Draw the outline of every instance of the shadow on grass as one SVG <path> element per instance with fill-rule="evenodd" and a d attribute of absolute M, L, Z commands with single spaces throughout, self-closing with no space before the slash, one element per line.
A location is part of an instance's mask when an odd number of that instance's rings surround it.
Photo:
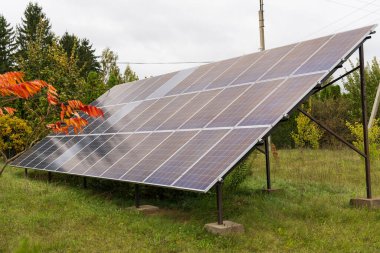
<path fill-rule="evenodd" d="M 216 221 L 217 216 L 216 201 L 216 194 L 214 188 L 205 194 L 143 185 L 140 188 L 141 204 L 149 204 L 159 206 L 161 210 L 158 214 L 170 219 L 181 222 L 186 222 L 190 220 L 200 223 L 206 223 Z M 83 177 L 57 173 L 52 173 L 52 177 L 51 184 L 60 186 L 67 187 L 81 191 L 88 196 L 101 199 L 121 208 L 126 208 L 134 205 L 134 184 L 123 182 L 93 178 L 87 178 L 87 188 L 85 189 L 83 183 Z M 250 212 L 251 205 L 257 205 L 263 211 L 272 204 L 264 204 L 275 198 L 281 198 L 285 196 L 282 192 L 278 192 L 271 194 L 263 193 L 261 189 L 253 189 L 251 185 L 243 184 L 242 186 L 234 190 L 225 187 L 223 194 L 224 218 L 233 220 L 247 212 Z M 29 169 L 27 179 L 42 182 L 48 182 L 48 172 Z M 15 175 L 20 178 L 24 178 L 23 170 L 17 169 Z"/>

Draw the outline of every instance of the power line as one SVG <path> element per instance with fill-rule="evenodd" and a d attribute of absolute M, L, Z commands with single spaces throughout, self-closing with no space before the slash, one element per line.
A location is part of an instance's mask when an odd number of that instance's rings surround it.
<path fill-rule="evenodd" d="M 117 62 L 117 64 L 121 64 L 138 65 L 166 65 L 183 64 L 202 64 L 211 63 L 215 61 L 191 61 L 173 62 L 137 62 L 119 61 L 121 62 Z"/>
<path fill-rule="evenodd" d="M 365 10 L 365 6 L 366 7 L 377 1 L 378 0 L 374 0 L 370 2 L 368 2 L 360 7 L 359 7 L 343 16 L 337 19 L 332 22 L 331 22 L 325 26 L 321 28 L 316 31 L 313 32 L 306 36 L 305 37 L 305 38 L 309 38 L 317 33 L 326 29 L 326 28 L 330 28 L 331 26 L 340 22 L 349 16 L 355 13 L 359 10 Z M 353 23 L 354 22 L 350 22 L 349 25 Z M 377 12 L 378 10 L 374 11 Z"/>

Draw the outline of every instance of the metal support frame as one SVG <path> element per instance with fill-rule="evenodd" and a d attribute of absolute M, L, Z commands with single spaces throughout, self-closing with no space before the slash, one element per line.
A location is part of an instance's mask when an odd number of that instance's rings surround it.
<path fill-rule="evenodd" d="M 267 190 L 271 190 L 271 184 L 270 167 L 270 158 L 269 141 L 269 137 L 266 137 L 264 141 L 265 143 L 265 154 L 266 168 L 267 186 Z"/>
<path fill-rule="evenodd" d="M 83 177 L 83 188 L 85 188 L 86 190 L 87 186 L 87 178 L 85 177 Z"/>
<path fill-rule="evenodd" d="M 321 87 L 316 88 L 314 92 L 315 93 L 316 93 L 330 86 L 338 81 L 351 74 L 360 68 L 360 66 L 358 66 L 354 68 L 347 72 L 341 76 L 333 80 L 327 84 Z"/>
<path fill-rule="evenodd" d="M 52 180 L 52 173 L 50 172 L 48 172 L 48 182 L 50 183 Z"/>
<path fill-rule="evenodd" d="M 24 176 L 27 177 L 28 177 L 28 169 L 25 168 L 24 172 Z"/>
<path fill-rule="evenodd" d="M 365 161 L 366 188 L 366 193 L 367 199 L 372 199 L 371 183 L 370 162 L 369 144 L 368 137 L 368 123 L 367 118 L 366 87 L 364 71 L 365 66 L 364 59 L 364 49 L 363 44 L 359 48 L 359 66 L 355 68 L 338 78 L 327 84 L 322 87 L 315 89 L 315 93 L 331 85 L 346 76 L 359 69 L 360 73 L 361 102 L 362 110 L 363 139 L 364 141 L 364 152 L 363 152 L 337 134 L 328 127 L 300 108 L 297 108 L 299 112 L 300 112 L 306 116 L 311 120 L 317 124 L 322 128 L 334 136 L 343 143 L 363 157 Z"/>
<path fill-rule="evenodd" d="M 361 95 L 362 112 L 363 134 L 364 148 L 365 158 L 364 156 L 365 161 L 366 183 L 367 198 L 370 199 L 372 198 L 371 186 L 370 163 L 369 143 L 368 140 L 368 127 L 367 114 L 366 91 L 365 75 L 364 70 L 365 66 L 364 65 L 364 48 L 362 44 L 359 48 L 360 73 Z"/>
<path fill-rule="evenodd" d="M 218 221 L 218 225 L 222 225 L 223 223 L 223 211 L 222 194 L 222 186 L 223 182 L 222 181 L 218 181 L 216 185 L 217 201 L 217 206 L 218 216 L 217 214 Z"/>
<path fill-rule="evenodd" d="M 138 184 L 135 184 L 135 207 L 138 208 L 140 207 L 140 189 Z"/>

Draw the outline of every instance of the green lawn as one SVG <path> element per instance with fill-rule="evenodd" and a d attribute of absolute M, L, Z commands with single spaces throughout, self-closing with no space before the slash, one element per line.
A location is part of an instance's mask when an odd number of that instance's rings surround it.
<path fill-rule="evenodd" d="M 174 191 L 157 191 L 158 187 L 145 189 L 142 202 L 160 206 L 162 211 L 158 215 L 145 216 L 127 208 L 133 204 L 133 188 L 127 184 L 113 183 L 90 179 L 88 189 L 82 189 L 80 179 L 63 175 L 54 176 L 52 184 L 47 183 L 46 172 L 31 172 L 29 179 L 24 179 L 22 169 L 8 169 L 0 179 L 0 252 L 256 252 L 380 252 L 380 210 L 354 209 L 348 203 L 350 198 L 364 196 L 365 191 L 363 162 L 359 156 L 348 150 L 339 151 L 279 150 L 279 161 L 273 161 L 273 184 L 275 188 L 283 188 L 284 192 L 271 195 L 262 194 L 258 189 L 264 188 L 265 180 L 264 156 L 257 154 L 252 175 L 237 192 L 224 192 L 224 206 L 225 218 L 244 224 L 246 231 L 243 235 L 218 236 L 207 233 L 203 228 L 204 223 L 216 221 L 215 193 L 203 194 L 180 194 Z M 373 191 L 375 196 L 380 196 L 380 162 L 376 161 L 373 165 Z"/>

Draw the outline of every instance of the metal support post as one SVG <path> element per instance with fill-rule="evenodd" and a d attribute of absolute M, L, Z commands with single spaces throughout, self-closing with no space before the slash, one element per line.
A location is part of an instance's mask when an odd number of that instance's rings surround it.
<path fill-rule="evenodd" d="M 267 186 L 267 190 L 271 190 L 271 185 L 270 168 L 270 158 L 269 141 L 267 136 L 265 139 L 265 151 L 266 167 Z"/>
<path fill-rule="evenodd" d="M 24 176 L 27 177 L 28 177 L 28 169 L 25 168 L 24 172 Z"/>
<path fill-rule="evenodd" d="M 366 92 L 365 75 L 364 70 L 365 66 L 364 57 L 364 48 L 362 44 L 359 49 L 360 72 L 361 97 L 362 110 L 363 136 L 365 159 L 366 184 L 367 198 L 370 199 L 372 198 L 371 186 L 370 163 L 369 143 L 368 142 L 368 128 L 367 115 Z"/>
<path fill-rule="evenodd" d="M 52 173 L 50 172 L 48 172 L 48 182 L 50 183 L 52 180 Z"/>
<path fill-rule="evenodd" d="M 85 177 L 83 177 L 83 188 L 85 188 L 86 190 L 87 186 L 87 178 Z"/>
<path fill-rule="evenodd" d="M 223 182 L 222 181 L 218 181 L 216 185 L 217 199 L 218 218 L 218 225 L 222 225 L 223 223 L 223 218 L 222 195 L 222 186 Z"/>
<path fill-rule="evenodd" d="M 140 207 L 140 191 L 139 186 L 137 183 L 135 186 L 135 207 L 138 208 Z"/>

